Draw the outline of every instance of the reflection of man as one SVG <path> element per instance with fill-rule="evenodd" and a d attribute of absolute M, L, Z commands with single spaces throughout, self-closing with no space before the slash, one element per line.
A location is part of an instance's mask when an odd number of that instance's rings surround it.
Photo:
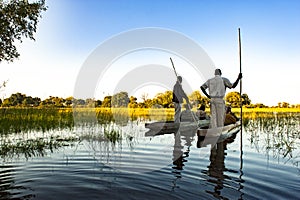
<path fill-rule="evenodd" d="M 189 104 L 185 104 L 184 106 L 185 108 L 184 112 L 183 110 L 180 116 L 180 121 L 183 122 L 194 122 L 196 118 L 196 116 L 194 112 L 190 109 L 190 105 Z"/>
<path fill-rule="evenodd" d="M 210 113 L 211 111 L 211 128 L 214 128 L 223 126 L 224 122 L 225 107 L 225 103 L 223 99 L 225 95 L 226 89 L 226 87 L 230 88 L 235 88 L 242 77 L 242 74 L 240 73 L 236 81 L 232 84 L 227 78 L 221 77 L 222 73 L 220 69 L 216 69 L 215 72 L 215 77 L 212 78 L 206 81 L 201 87 L 202 92 L 210 99 L 210 104 L 211 108 Z M 209 96 L 206 91 L 207 87 L 209 90 Z"/>
<path fill-rule="evenodd" d="M 183 90 L 181 83 L 182 83 L 182 77 L 178 75 L 176 83 L 173 88 L 173 97 L 172 101 L 174 102 L 175 110 L 174 122 L 177 123 L 181 122 L 180 121 L 181 109 L 181 105 L 183 102 L 183 98 L 186 99 L 187 104 L 189 104 L 189 100 L 187 96 Z"/>

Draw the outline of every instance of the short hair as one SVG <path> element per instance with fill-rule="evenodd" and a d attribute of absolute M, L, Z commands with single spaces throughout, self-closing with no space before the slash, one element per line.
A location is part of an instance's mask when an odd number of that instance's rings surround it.
<path fill-rule="evenodd" d="M 215 75 L 222 75 L 222 73 L 220 69 L 215 69 Z"/>
<path fill-rule="evenodd" d="M 182 77 L 181 76 L 177 76 L 177 80 L 180 82 L 182 82 Z"/>

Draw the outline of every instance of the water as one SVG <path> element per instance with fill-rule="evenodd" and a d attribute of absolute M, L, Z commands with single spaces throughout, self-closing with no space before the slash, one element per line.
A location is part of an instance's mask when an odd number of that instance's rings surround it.
<path fill-rule="evenodd" d="M 158 199 L 299 199 L 300 189 L 300 150 L 299 126 L 287 132 L 281 132 L 277 130 L 264 130 L 252 123 L 245 125 L 243 129 L 242 147 L 240 141 L 240 132 L 232 139 L 218 144 L 212 148 L 208 146 L 199 148 L 198 138 L 194 132 L 183 132 L 176 134 L 166 134 L 157 136 L 145 137 L 144 123 L 134 123 L 120 128 L 122 140 L 109 141 L 97 136 L 102 127 L 79 127 L 72 130 L 68 129 L 62 129 L 45 132 L 32 132 L 21 135 L 17 134 L 2 136 L 1 140 L 0 199 Z M 19 147 L 5 153 L 3 146 L 9 141 L 20 141 L 20 137 L 29 141 L 25 144 L 19 143 Z M 36 142 L 35 138 L 49 138 L 49 134 L 53 138 L 45 142 Z"/>

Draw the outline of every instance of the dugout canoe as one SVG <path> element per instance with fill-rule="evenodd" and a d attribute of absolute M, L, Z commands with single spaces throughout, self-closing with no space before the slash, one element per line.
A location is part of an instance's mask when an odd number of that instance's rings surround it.
<path fill-rule="evenodd" d="M 208 120 L 198 120 L 200 121 L 184 122 L 176 123 L 173 121 L 164 121 L 148 123 L 145 123 L 145 128 L 152 129 L 150 130 L 165 131 L 172 131 L 177 130 L 180 128 L 188 128 L 192 129 L 204 127 L 208 127 L 210 121 Z"/>
<path fill-rule="evenodd" d="M 227 126 L 220 127 L 213 129 L 202 128 L 198 128 L 197 133 L 198 137 L 203 138 L 201 139 L 208 138 L 214 138 L 218 137 L 218 142 L 220 142 L 235 135 L 236 134 L 241 130 L 241 123 L 242 122 L 238 121 L 234 124 L 226 125 Z"/>

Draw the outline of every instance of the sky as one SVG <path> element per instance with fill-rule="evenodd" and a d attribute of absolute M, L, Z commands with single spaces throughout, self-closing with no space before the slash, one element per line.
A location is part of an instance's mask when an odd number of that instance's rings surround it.
<path fill-rule="evenodd" d="M 21 56 L 12 63 L 0 62 L 0 81 L 8 80 L 7 87 L 0 92 L 0 98 L 6 98 L 17 91 L 30 96 L 44 99 L 50 96 L 57 96 L 65 98 L 74 95 L 78 78 L 94 52 L 107 42 L 129 31 L 142 29 L 150 27 L 174 32 L 185 36 L 199 45 L 207 53 L 207 59 L 211 59 L 214 68 L 221 68 L 224 76 L 232 82 L 236 81 L 239 71 L 238 27 L 241 31 L 242 67 L 243 78 L 242 83 L 242 92 L 247 94 L 253 103 L 261 103 L 271 106 L 283 101 L 292 104 L 300 104 L 300 95 L 299 91 L 300 81 L 299 75 L 300 69 L 300 0 L 247 0 L 243 1 L 233 0 L 218 1 L 214 0 L 113 0 L 46 0 L 48 10 L 42 14 L 35 37 L 35 41 L 24 39 L 22 43 L 15 43 Z M 101 99 L 105 96 L 119 91 L 124 81 L 130 82 L 129 78 L 139 77 L 138 70 L 157 69 L 156 74 L 166 75 L 164 69 L 169 68 L 172 74 L 172 68 L 169 57 L 173 58 L 178 74 L 184 77 L 183 85 L 187 93 L 198 89 L 208 78 L 196 72 L 189 60 L 171 51 L 157 49 L 141 49 L 123 54 L 111 61 L 102 73 L 97 75 L 96 85 L 92 88 L 94 98 Z M 152 98 L 155 93 L 171 89 L 177 78 L 173 75 L 161 77 L 162 83 L 141 82 L 128 92 L 138 98 L 145 94 Z M 112 54 L 120 48 L 126 47 L 126 41 L 113 49 L 108 49 Z M 107 55 L 97 55 L 100 61 Z M 232 90 L 226 92 L 239 91 L 239 86 Z"/>

